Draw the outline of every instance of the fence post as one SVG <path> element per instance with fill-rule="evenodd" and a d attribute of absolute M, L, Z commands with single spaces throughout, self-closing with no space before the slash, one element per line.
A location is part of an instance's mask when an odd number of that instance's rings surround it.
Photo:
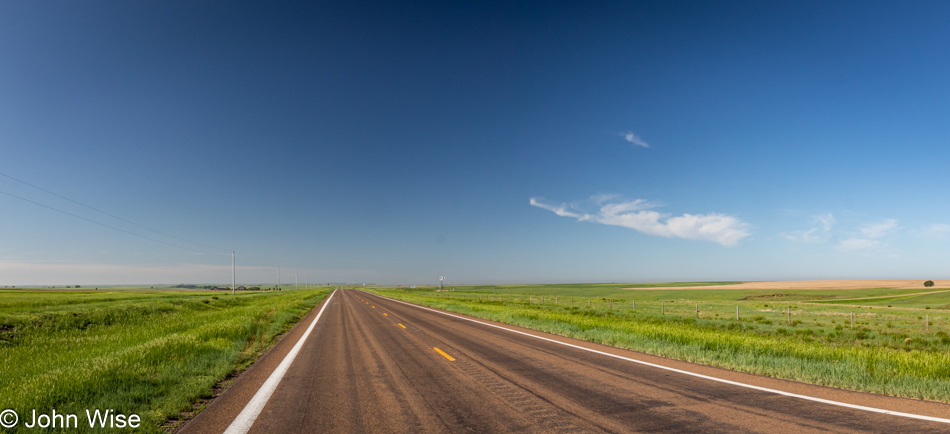
<path fill-rule="evenodd" d="M 852 310 L 850 313 L 850 328 L 853 329 L 854 327 L 854 313 Z"/>
<path fill-rule="evenodd" d="M 570 300 L 570 305 L 573 309 L 573 297 L 571 297 Z"/>
<path fill-rule="evenodd" d="M 699 316 L 699 314 L 698 303 L 696 303 L 695 313 L 695 317 L 698 318 Z"/>
<path fill-rule="evenodd" d="M 788 325 L 791 325 L 790 312 L 790 307 L 791 306 L 787 307 L 788 319 Z"/>
<path fill-rule="evenodd" d="M 608 310 L 612 310 L 612 299 L 611 299 L 609 300 L 608 301 Z"/>
<path fill-rule="evenodd" d="M 632 306 L 634 312 L 636 309 L 636 307 L 635 300 L 632 300 Z"/>
<path fill-rule="evenodd" d="M 739 317 L 739 307 L 737 304 L 736 309 L 736 320 L 737 320 L 741 319 Z"/>
<path fill-rule="evenodd" d="M 556 296 L 555 299 L 555 305 L 559 304 L 558 303 L 558 296 Z"/>
<path fill-rule="evenodd" d="M 665 315 L 665 301 L 661 301 L 661 314 L 664 315 Z"/>
<path fill-rule="evenodd" d="M 928 332 L 929 332 L 929 314 L 926 314 L 925 319 L 925 331 Z"/>
<path fill-rule="evenodd" d="M 591 308 L 591 299 L 589 298 L 588 304 L 588 308 Z"/>

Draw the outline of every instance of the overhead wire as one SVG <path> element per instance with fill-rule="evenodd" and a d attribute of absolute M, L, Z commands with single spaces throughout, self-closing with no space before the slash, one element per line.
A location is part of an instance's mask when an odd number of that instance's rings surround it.
<path fill-rule="evenodd" d="M 196 250 L 191 248 L 170 243 L 152 238 L 116 227 L 87 218 L 62 210 L 19 196 L 0 190 L 0 194 L 2 194 L 31 203 L 52 210 L 89 222 L 111 229 L 148 240 L 160 243 L 169 246 L 183 249 L 198 253 L 225 256 L 222 254 L 217 254 Z"/>
<path fill-rule="evenodd" d="M 226 250 L 220 248 L 192 241 L 182 238 L 145 226 L 96 208 L 75 200 L 56 193 L 20 179 L 14 177 L 4 173 L 0 172 L 0 176 L 2 176 L 29 186 L 44 192 L 79 205 L 88 209 L 92 210 L 152 232 L 192 244 L 216 250 Z"/>
<path fill-rule="evenodd" d="M 168 246 L 203 254 L 218 256 L 230 256 L 223 253 L 212 253 L 164 241 L 120 228 L 48 205 L 20 196 L 0 190 L 0 194 L 15 198 L 42 207 L 110 229 Z M 226 250 L 217 247 L 189 240 L 154 229 L 91 206 L 4 173 L 0 172 L 0 176 L 2 176 L 86 208 L 138 227 L 173 239 L 219 251 Z M 241 261 L 246 263 L 251 262 L 248 266 L 260 268 L 278 268 L 272 265 L 265 265 L 253 255 L 244 252 L 241 256 L 251 261 Z"/>

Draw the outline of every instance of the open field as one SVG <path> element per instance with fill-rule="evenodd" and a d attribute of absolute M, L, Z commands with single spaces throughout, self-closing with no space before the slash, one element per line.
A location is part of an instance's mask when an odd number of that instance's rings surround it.
<path fill-rule="evenodd" d="M 73 291 L 69 292 L 0 290 L 0 408 L 17 410 L 22 419 L 31 411 L 83 414 L 86 409 L 113 409 L 119 413 L 140 415 L 143 432 L 160 432 L 163 424 L 191 412 L 198 399 L 210 397 L 215 386 L 229 375 L 246 367 L 283 332 L 327 295 L 327 289 L 309 291 L 247 292 L 234 295 L 219 291 L 182 292 L 126 291 Z M 79 424 L 80 433 L 89 426 Z"/>
<path fill-rule="evenodd" d="M 950 402 L 950 292 L 945 284 L 926 289 L 920 279 L 916 286 L 899 288 L 844 288 L 832 284 L 808 289 L 781 284 L 774 289 L 734 288 L 730 285 L 670 286 L 654 284 L 638 285 L 645 289 L 630 292 L 631 284 L 482 286 L 455 287 L 455 291 L 436 292 L 433 288 L 372 290 L 382 295 L 549 332 L 668 357 L 781 378 L 890 395 Z"/>
<path fill-rule="evenodd" d="M 902 289 L 923 288 L 922 284 L 923 280 L 915 279 L 879 279 L 875 280 L 816 280 L 794 281 L 762 281 L 744 282 L 732 284 L 702 285 L 691 285 L 689 289 L 714 289 L 723 290 L 727 289 L 780 290 L 784 289 L 797 290 L 857 289 L 880 288 Z M 667 286 L 653 286 L 649 287 L 637 286 L 624 289 L 638 290 L 667 288 Z M 944 281 L 934 280 L 935 287 L 950 287 L 950 281 Z"/>
<path fill-rule="evenodd" d="M 0 291 L 30 291 L 75 292 L 105 291 L 112 292 L 179 292 L 212 291 L 220 293 L 230 292 L 230 284 L 220 286 L 228 289 L 211 290 L 214 285 L 119 285 L 97 286 L 93 285 L 83 286 L 78 285 L 58 286 L 0 286 Z M 257 288 L 261 291 L 267 291 L 277 289 L 273 283 L 263 284 L 245 284 L 246 289 L 251 288 Z M 285 283 L 281 285 L 282 290 L 289 290 L 294 289 L 293 283 L 288 285 Z M 311 289 L 328 288 L 332 285 L 311 285 Z M 300 284 L 298 289 L 306 289 L 304 284 Z"/>

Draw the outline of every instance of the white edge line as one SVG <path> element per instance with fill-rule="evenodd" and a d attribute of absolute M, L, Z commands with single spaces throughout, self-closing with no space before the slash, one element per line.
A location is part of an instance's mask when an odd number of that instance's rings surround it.
<path fill-rule="evenodd" d="M 519 334 L 554 343 L 594 353 L 627 361 L 661 369 L 678 373 L 732 385 L 816 402 L 872 412 L 903 417 L 950 424 L 950 419 L 894 411 L 824 399 L 752 385 L 705 375 L 669 367 L 596 350 L 504 327 L 426 307 L 372 293 L 368 293 L 396 302 L 456 318 L 481 324 Z"/>
<path fill-rule="evenodd" d="M 324 301 L 319 313 L 295 345 L 287 354 L 282 361 L 225 431 L 224 434 L 244 434 L 248 432 L 289 368 L 324 311 L 336 291 L 335 289 Z"/>

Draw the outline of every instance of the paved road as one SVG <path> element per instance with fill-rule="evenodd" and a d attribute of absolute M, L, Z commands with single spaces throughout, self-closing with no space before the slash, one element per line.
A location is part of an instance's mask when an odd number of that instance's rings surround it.
<path fill-rule="evenodd" d="M 948 432 L 950 424 L 919 420 L 825 404 L 681 374 L 597 354 L 405 304 L 356 290 L 338 290 L 250 429 L 250 433 L 477 432 L 829 432 Z M 509 326 L 505 327 L 593 349 L 723 379 L 853 404 L 946 418 L 950 416 L 950 406 L 839 390 L 731 372 L 578 341 Z M 224 432 L 315 318 L 316 310 L 219 398 L 180 431 L 188 433 Z"/>

